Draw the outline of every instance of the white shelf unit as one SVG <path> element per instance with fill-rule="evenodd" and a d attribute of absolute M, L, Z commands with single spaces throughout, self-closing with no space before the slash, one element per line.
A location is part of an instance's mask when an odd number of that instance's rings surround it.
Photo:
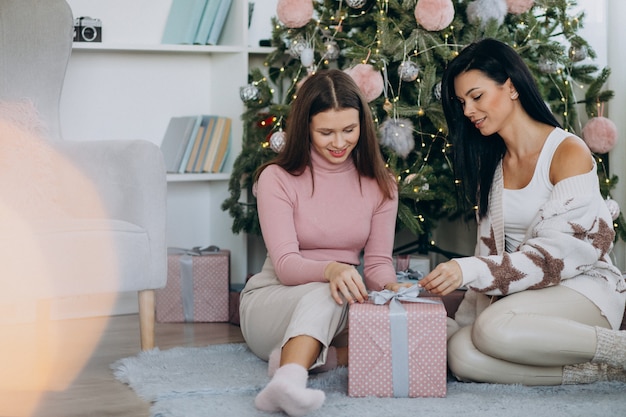
<path fill-rule="evenodd" d="M 102 43 L 74 43 L 61 101 L 61 121 L 64 138 L 68 140 L 99 140 L 144 139 L 160 145 L 169 120 L 172 116 L 213 114 L 230 117 L 233 121 L 231 146 L 223 174 L 168 174 L 167 229 L 167 246 L 184 247 L 214 245 L 231 250 L 231 282 L 243 283 L 248 272 L 247 235 L 236 235 L 231 232 L 232 218 L 221 209 L 221 204 L 228 196 L 228 182 L 233 162 L 241 148 L 243 129 L 241 118 L 244 108 L 238 89 L 246 84 L 251 56 L 255 62 L 272 48 L 248 47 L 248 1 L 233 1 L 219 44 L 214 46 L 161 44 L 161 38 L 172 0 L 68 0 L 75 17 L 86 16 L 102 19 Z"/>

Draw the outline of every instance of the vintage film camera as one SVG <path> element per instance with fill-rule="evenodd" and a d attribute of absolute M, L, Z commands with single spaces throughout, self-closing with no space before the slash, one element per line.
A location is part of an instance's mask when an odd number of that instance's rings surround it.
<path fill-rule="evenodd" d="M 93 18 L 84 16 L 74 19 L 74 35 L 73 42 L 102 42 L 102 23 L 100 19 Z"/>

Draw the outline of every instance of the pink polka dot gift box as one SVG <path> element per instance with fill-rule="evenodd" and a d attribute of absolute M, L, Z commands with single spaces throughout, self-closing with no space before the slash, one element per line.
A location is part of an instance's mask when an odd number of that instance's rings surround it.
<path fill-rule="evenodd" d="M 414 286 L 395 293 L 387 290 L 371 293 L 368 301 L 362 304 L 356 303 L 349 307 L 349 346 L 348 395 L 352 397 L 446 397 L 446 309 L 439 298 L 419 297 L 419 288 Z"/>

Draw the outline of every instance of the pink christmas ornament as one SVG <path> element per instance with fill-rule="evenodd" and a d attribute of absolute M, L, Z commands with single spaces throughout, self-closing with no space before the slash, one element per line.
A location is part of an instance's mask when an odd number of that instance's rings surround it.
<path fill-rule="evenodd" d="M 355 66 L 344 70 L 344 72 L 351 76 L 355 82 L 359 87 L 367 102 L 370 102 L 377 98 L 382 94 L 384 86 L 383 78 L 381 72 L 377 70 L 370 64 L 358 64 Z"/>
<path fill-rule="evenodd" d="M 312 0 L 278 0 L 276 8 L 276 13 L 279 20 L 288 28 L 299 28 L 304 26 L 312 19 L 314 10 Z"/>
<path fill-rule="evenodd" d="M 416 21 L 425 29 L 429 31 L 439 31 L 448 27 L 453 20 L 455 12 L 452 0 L 418 0 L 414 12 Z"/>
<path fill-rule="evenodd" d="M 509 13 L 518 15 L 524 13 L 528 11 L 532 8 L 534 4 L 534 0 L 506 0 L 507 5 Z"/>
<path fill-rule="evenodd" d="M 616 144 L 618 135 L 616 125 L 609 119 L 602 116 L 598 116 L 590 119 L 583 128 L 582 135 L 585 142 L 593 153 L 603 154 L 609 152 Z"/>

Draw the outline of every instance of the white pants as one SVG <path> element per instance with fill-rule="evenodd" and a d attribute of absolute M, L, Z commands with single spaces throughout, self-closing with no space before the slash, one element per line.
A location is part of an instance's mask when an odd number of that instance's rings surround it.
<path fill-rule="evenodd" d="M 311 336 L 322 343 L 322 351 L 312 369 L 325 363 L 328 347 L 332 343 L 340 346 L 346 343 L 333 339 L 341 339 L 343 330 L 347 327 L 348 304 L 338 305 L 331 296 L 329 283 L 315 282 L 294 286 L 286 286 L 280 283 L 275 273 L 271 260 L 267 257 L 261 272 L 251 278 L 242 292 L 240 302 L 240 324 L 243 336 L 251 351 L 261 358 L 267 360 L 272 350 L 277 347 L 281 347 L 291 338 L 301 335 Z"/>
<path fill-rule="evenodd" d="M 473 324 L 462 328 L 450 337 L 448 343 L 448 365 L 458 379 L 480 382 L 533 385 L 561 385 L 563 366 L 591 361 L 595 353 L 596 345 L 595 326 L 610 328 L 610 324 L 595 304 L 579 293 L 562 285 L 536 290 L 530 290 L 510 295 L 494 303 L 481 313 Z"/>

